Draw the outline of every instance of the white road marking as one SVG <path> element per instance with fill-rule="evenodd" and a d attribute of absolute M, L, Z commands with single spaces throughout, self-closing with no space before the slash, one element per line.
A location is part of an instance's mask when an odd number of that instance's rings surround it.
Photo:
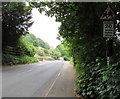
<path fill-rule="evenodd" d="M 60 73 L 59 73 L 54 81 L 48 91 L 45 95 L 45 97 L 47 97 L 50 91 L 54 85 L 60 75 Z"/>
<path fill-rule="evenodd" d="M 24 71 L 21 73 L 33 71 L 31 70 L 26 70 L 28 71 Z"/>
<path fill-rule="evenodd" d="M 45 95 L 44 97 L 47 97 L 49 93 L 53 87 L 55 83 L 60 75 L 62 71 L 62 67 L 59 73 L 54 81 L 48 91 Z M 64 65 L 63 64 L 63 66 L 64 66 Z"/>
<path fill-rule="evenodd" d="M 26 71 L 29 72 L 33 70 L 31 70 Z"/>

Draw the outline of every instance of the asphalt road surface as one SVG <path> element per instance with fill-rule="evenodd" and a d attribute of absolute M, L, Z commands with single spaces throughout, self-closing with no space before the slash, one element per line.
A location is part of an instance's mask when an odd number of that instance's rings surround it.
<path fill-rule="evenodd" d="M 73 97 L 75 96 L 74 91 L 74 72 L 73 68 L 70 64 L 63 61 L 52 61 L 50 62 L 36 63 L 34 64 L 20 65 L 12 67 L 3 68 L 2 71 L 2 97 Z"/>

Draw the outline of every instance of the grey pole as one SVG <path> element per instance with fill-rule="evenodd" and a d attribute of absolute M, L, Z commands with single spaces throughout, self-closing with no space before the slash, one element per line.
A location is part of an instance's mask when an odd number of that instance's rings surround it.
<path fill-rule="evenodd" d="M 106 41 L 106 48 L 107 46 L 106 50 L 107 60 L 107 66 L 111 65 L 110 64 L 110 56 L 109 58 L 108 54 L 107 50 L 108 52 L 108 46 L 107 41 L 108 43 L 109 39 L 108 37 Z"/>
<path fill-rule="evenodd" d="M 110 64 L 110 57 L 107 56 L 107 66 L 111 65 Z"/>

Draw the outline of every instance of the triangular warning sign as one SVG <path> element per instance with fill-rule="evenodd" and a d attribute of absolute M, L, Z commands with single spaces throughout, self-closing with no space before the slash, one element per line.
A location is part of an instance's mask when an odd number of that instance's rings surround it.
<path fill-rule="evenodd" d="M 104 12 L 102 14 L 100 18 L 100 20 L 104 20 L 102 21 L 107 20 L 111 20 L 115 17 L 115 13 L 112 8 L 108 5 Z"/>

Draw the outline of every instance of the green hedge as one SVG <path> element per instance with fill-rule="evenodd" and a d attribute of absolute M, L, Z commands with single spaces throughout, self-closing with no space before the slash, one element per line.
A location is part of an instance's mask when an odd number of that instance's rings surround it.
<path fill-rule="evenodd" d="M 98 67 L 94 65 L 88 68 L 87 68 L 85 73 L 82 73 L 82 69 L 80 72 L 79 70 L 78 78 L 76 82 L 76 85 L 77 93 L 83 96 L 84 96 L 85 99 L 118 99 L 119 96 L 120 98 L 120 78 L 119 80 L 120 76 L 120 70 L 119 65 L 120 67 L 120 62 L 118 62 L 109 66 Z"/>
<path fill-rule="evenodd" d="M 64 60 L 66 61 L 70 61 L 70 58 L 66 56 L 64 56 Z"/>
<path fill-rule="evenodd" d="M 22 56 L 18 56 L 7 54 L 3 54 L 2 57 L 2 65 L 13 65 L 20 64 L 33 63 L 38 62 L 38 59 L 36 57 Z"/>

